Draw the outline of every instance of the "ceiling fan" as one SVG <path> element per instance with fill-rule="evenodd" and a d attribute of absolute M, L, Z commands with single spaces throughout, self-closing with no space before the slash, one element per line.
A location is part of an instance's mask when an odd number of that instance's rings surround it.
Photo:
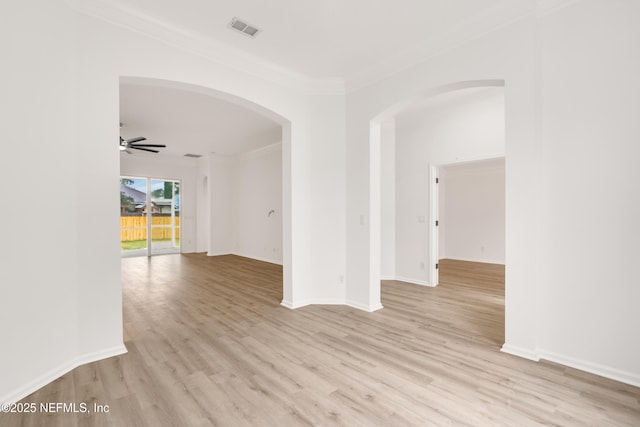
<path fill-rule="evenodd" d="M 167 146 L 163 144 L 140 144 L 138 143 L 147 139 L 144 137 L 137 137 L 126 140 L 120 137 L 119 149 L 128 153 L 128 154 L 132 154 L 128 149 L 134 149 L 156 153 L 159 153 L 159 151 L 152 148 L 164 148 Z"/>

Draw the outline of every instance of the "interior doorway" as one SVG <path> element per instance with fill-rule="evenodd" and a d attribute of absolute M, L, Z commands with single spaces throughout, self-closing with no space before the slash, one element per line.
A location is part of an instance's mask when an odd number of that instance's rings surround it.
<path fill-rule="evenodd" d="M 250 202 L 249 209 L 242 212 L 256 213 L 261 221 L 267 217 L 273 226 L 276 216 L 282 225 L 281 240 L 274 251 L 273 246 L 262 245 L 259 252 L 243 251 L 244 256 L 255 256 L 261 253 L 277 254 L 283 266 L 283 306 L 297 307 L 293 300 L 293 244 L 291 215 L 292 209 L 292 161 L 291 151 L 292 129 L 290 120 L 248 98 L 236 94 L 190 83 L 145 77 L 120 76 L 120 119 L 127 131 L 121 136 L 128 138 L 143 134 L 148 140 L 166 145 L 158 155 L 121 155 L 120 176 L 135 176 L 173 177 L 182 179 L 180 193 L 187 193 L 187 199 L 180 199 L 180 211 L 176 220 L 182 223 L 174 225 L 178 242 L 166 251 L 184 253 L 207 252 L 210 256 L 235 252 L 239 245 L 235 235 L 236 209 L 228 201 L 232 194 L 236 201 L 238 193 L 231 191 L 230 178 L 237 173 L 226 160 L 236 159 L 240 154 L 253 152 L 280 143 L 281 147 L 281 202 L 277 204 L 269 203 L 270 207 L 254 209 L 254 205 L 265 200 L 264 193 L 246 197 Z M 156 254 L 159 244 L 152 241 L 151 224 L 145 223 L 137 227 L 146 229 L 148 246 L 124 254 L 128 256 Z M 307 274 L 303 269 L 295 269 L 295 276 Z M 254 226 L 256 221 L 241 223 Z M 250 170 L 251 177 L 258 176 Z M 268 214 L 273 209 L 277 215 Z M 225 162 L 224 168 L 216 167 Z M 191 161 L 195 157 L 195 168 Z M 143 247 L 145 241 L 137 243 Z"/>
<path fill-rule="evenodd" d="M 120 176 L 120 187 L 121 257 L 147 256 L 177 253 L 181 253 L 180 236 L 180 208 L 181 204 L 180 181 L 172 179 Z"/>
<path fill-rule="evenodd" d="M 439 281 L 439 248 L 442 244 L 443 219 L 437 181 L 443 179 L 438 175 L 443 166 L 499 157 L 505 158 L 505 113 L 504 88 L 501 82 L 476 84 L 470 86 L 450 88 L 405 105 L 391 109 L 372 123 L 370 147 L 372 153 L 371 168 L 371 248 L 371 259 L 372 271 L 380 270 L 379 277 L 372 276 L 372 282 L 379 282 L 379 278 L 395 280 L 426 286 L 436 286 Z M 379 210 L 381 214 L 380 228 L 374 223 L 373 216 Z M 476 249 L 486 246 L 487 252 L 492 246 L 481 242 Z M 384 153 L 380 158 L 376 153 Z"/>
<path fill-rule="evenodd" d="M 430 167 L 430 216 L 431 238 L 429 243 L 431 259 L 430 283 L 436 286 L 439 282 L 439 274 L 442 267 L 440 260 L 451 259 L 490 264 L 505 265 L 505 157 L 493 158 L 448 164 Z"/>

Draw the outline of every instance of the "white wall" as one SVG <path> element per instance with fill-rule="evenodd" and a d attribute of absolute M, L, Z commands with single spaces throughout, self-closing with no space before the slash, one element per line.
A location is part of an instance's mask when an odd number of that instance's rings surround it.
<path fill-rule="evenodd" d="M 282 145 L 279 143 L 238 156 L 234 163 L 232 174 L 233 246 L 233 254 L 274 263 L 282 264 Z"/>
<path fill-rule="evenodd" d="M 2 131 L 6 139 L 0 159 L 0 176 L 7 185 L 3 194 L 8 205 L 1 215 L 5 227 L 0 255 L 0 324 L 5 326 L 0 354 L 0 403 L 22 397 L 79 364 L 125 351 L 122 342 L 122 317 L 117 234 L 117 182 L 113 181 L 118 170 L 118 154 L 96 143 L 92 134 L 101 133 L 115 142 L 117 126 L 110 130 L 98 125 L 89 133 L 83 132 L 95 122 L 87 119 L 96 106 L 89 95 L 78 87 L 86 81 L 88 66 L 76 56 L 75 18 L 63 1 L 41 1 L 6 3 L 0 16 L 0 38 L 5 66 L 0 68 Z M 107 102 L 117 102 L 117 91 L 107 97 Z M 117 122 L 117 116 L 107 115 L 103 120 Z"/>
<path fill-rule="evenodd" d="M 504 158 L 474 162 L 440 168 L 439 202 L 439 259 L 445 258 L 490 263 L 504 264 L 505 254 L 504 240 L 505 218 L 505 202 L 504 191 L 505 181 Z"/>
<path fill-rule="evenodd" d="M 640 57 L 638 53 L 640 2 L 627 0 L 613 2 L 585 1 L 540 20 L 540 131 L 543 155 L 540 170 L 540 193 L 544 195 L 540 209 L 542 227 L 539 242 L 540 276 L 538 296 L 538 352 L 544 357 L 640 385 L 640 339 L 638 335 L 640 290 L 637 266 L 640 259 L 640 170 L 638 166 L 640 125 Z"/>
<path fill-rule="evenodd" d="M 197 251 L 197 178 L 196 171 L 197 163 L 196 159 L 183 157 L 154 156 L 135 152 L 130 155 L 120 153 L 120 173 L 124 176 L 144 177 L 181 180 L 181 219 L 181 252 L 186 253 Z"/>
<path fill-rule="evenodd" d="M 295 249 L 293 253 L 293 263 L 299 267 L 310 292 L 307 296 L 306 303 L 345 304 L 345 206 L 346 201 L 345 188 L 345 130 L 346 116 L 343 95 L 338 100 L 333 97 L 320 97 L 314 101 L 309 112 L 309 123 L 298 123 L 306 128 L 312 133 L 303 137 L 308 149 L 293 140 L 290 153 L 305 152 L 304 158 L 294 164 L 293 170 L 299 177 L 293 184 L 297 191 L 294 199 L 302 208 L 293 219 L 292 233 L 312 247 Z M 305 261 L 300 259 L 306 252 L 313 255 Z M 306 302 L 302 294 L 298 306 Z M 286 157 L 286 143 L 282 147 Z M 293 132 L 297 131 L 296 126 L 292 124 Z"/>
<path fill-rule="evenodd" d="M 207 254 L 211 256 L 225 255 L 233 252 L 233 203 L 232 194 L 234 159 L 233 157 L 221 156 L 212 154 L 208 156 L 209 158 L 207 176 L 209 192 L 208 195 L 209 231 L 210 233 L 207 248 Z"/>
<path fill-rule="evenodd" d="M 505 148 L 504 89 L 500 87 L 463 90 L 431 99 L 426 106 L 412 109 L 396 117 L 396 225 L 397 229 L 396 250 L 396 279 L 421 284 L 431 284 L 428 275 L 430 229 L 429 224 L 429 165 L 444 165 L 479 159 L 503 156 Z M 440 236 L 446 246 L 448 242 Z"/>
<path fill-rule="evenodd" d="M 381 164 L 380 179 L 381 201 L 380 205 L 381 210 L 380 219 L 381 226 L 380 237 L 381 252 L 380 273 L 381 279 L 385 279 L 394 280 L 396 276 L 396 255 L 395 251 L 396 245 L 396 222 L 395 205 L 396 207 L 395 194 L 396 190 L 395 185 L 395 148 L 396 140 L 395 120 L 391 119 L 381 124 L 381 143 L 380 152 Z"/>
<path fill-rule="evenodd" d="M 209 166 L 210 160 L 208 156 L 204 156 L 196 159 L 196 225 L 196 237 L 197 243 L 196 252 L 208 252 L 211 233 L 211 214 L 210 197 Z"/>

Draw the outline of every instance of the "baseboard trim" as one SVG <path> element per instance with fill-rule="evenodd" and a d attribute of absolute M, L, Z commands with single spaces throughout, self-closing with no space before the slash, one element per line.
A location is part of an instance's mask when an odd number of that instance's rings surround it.
<path fill-rule="evenodd" d="M 345 300 L 342 298 L 335 299 L 333 298 L 317 298 L 312 300 L 311 304 L 314 305 L 345 305 Z"/>
<path fill-rule="evenodd" d="M 537 351 L 539 358 L 583 371 L 600 376 L 625 383 L 636 387 L 640 387 L 640 375 L 624 371 L 595 363 L 566 356 L 539 348 Z"/>
<path fill-rule="evenodd" d="M 265 258 L 248 255 L 237 253 L 232 253 L 232 255 L 233 255 L 254 260 L 268 263 L 282 266 L 284 262 Z"/>
<path fill-rule="evenodd" d="M 82 365 L 122 354 L 127 353 L 127 349 L 123 344 L 112 348 L 106 349 L 80 356 L 57 367 L 26 384 L 19 389 L 0 398 L 0 402 L 5 403 L 15 403 L 19 401 L 74 369 Z"/>
<path fill-rule="evenodd" d="M 284 307 L 292 310 L 301 307 L 295 305 L 290 301 L 286 300 L 282 300 L 280 304 L 280 305 Z"/>
<path fill-rule="evenodd" d="M 311 299 L 294 302 L 286 300 L 283 300 L 280 305 L 289 309 L 296 309 L 312 305 L 337 305 L 348 306 L 360 310 L 368 312 L 373 312 L 383 308 L 382 304 L 371 305 L 367 305 L 352 301 L 346 301 L 342 299 L 324 299 L 321 298 L 317 299 Z"/>
<path fill-rule="evenodd" d="M 538 362 L 540 358 L 537 352 L 526 348 L 520 347 L 505 343 L 501 349 L 502 352 L 527 359 Z"/>
<path fill-rule="evenodd" d="M 550 351 L 538 348 L 534 351 L 505 343 L 501 349 L 502 352 L 534 361 L 546 360 L 552 362 L 565 366 L 617 381 L 637 387 L 640 387 L 640 375 L 591 362 L 563 355 Z"/>
<path fill-rule="evenodd" d="M 445 260 L 462 261 L 487 264 L 505 265 L 505 261 L 503 260 L 495 260 L 479 258 L 475 258 L 471 257 L 467 258 L 445 257 L 440 260 Z"/>
<path fill-rule="evenodd" d="M 229 252 L 221 253 L 217 253 L 207 252 L 207 256 L 211 257 L 220 256 L 231 255 L 231 253 Z"/>
<path fill-rule="evenodd" d="M 278 261 L 270 259 L 242 254 L 234 252 L 216 253 L 207 252 L 206 255 L 211 257 L 222 256 L 232 255 L 245 258 L 268 263 L 282 266 L 284 264 L 280 261 Z"/>
<path fill-rule="evenodd" d="M 343 304 L 356 309 L 368 312 L 373 312 L 379 310 L 383 308 L 383 305 L 379 303 L 378 304 L 370 305 L 361 304 L 361 303 L 353 301 L 347 301 L 343 303 Z"/>
<path fill-rule="evenodd" d="M 437 286 L 429 283 L 429 282 L 421 280 L 402 277 L 396 277 L 394 280 L 403 282 L 416 285 L 423 286 L 431 287 L 435 287 Z"/>
<path fill-rule="evenodd" d="M 286 300 L 283 300 L 280 305 L 289 309 L 295 310 L 296 309 L 304 307 L 313 304 L 313 302 L 309 300 L 300 301 L 294 302 Z"/>

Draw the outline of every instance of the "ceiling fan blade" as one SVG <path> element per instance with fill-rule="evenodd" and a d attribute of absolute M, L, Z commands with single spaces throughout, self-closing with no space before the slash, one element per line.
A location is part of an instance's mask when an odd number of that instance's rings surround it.
<path fill-rule="evenodd" d="M 146 140 L 146 138 L 144 137 L 137 137 L 133 138 L 125 140 L 126 143 L 129 144 L 135 143 L 137 142 Z"/>
<path fill-rule="evenodd" d="M 146 151 L 155 153 L 159 153 L 159 151 L 157 150 L 150 149 L 134 146 L 129 146 L 129 148 L 134 149 Z"/>
<path fill-rule="evenodd" d="M 162 144 L 135 144 L 133 143 L 128 145 L 135 147 L 153 147 L 166 148 L 166 145 Z"/>

